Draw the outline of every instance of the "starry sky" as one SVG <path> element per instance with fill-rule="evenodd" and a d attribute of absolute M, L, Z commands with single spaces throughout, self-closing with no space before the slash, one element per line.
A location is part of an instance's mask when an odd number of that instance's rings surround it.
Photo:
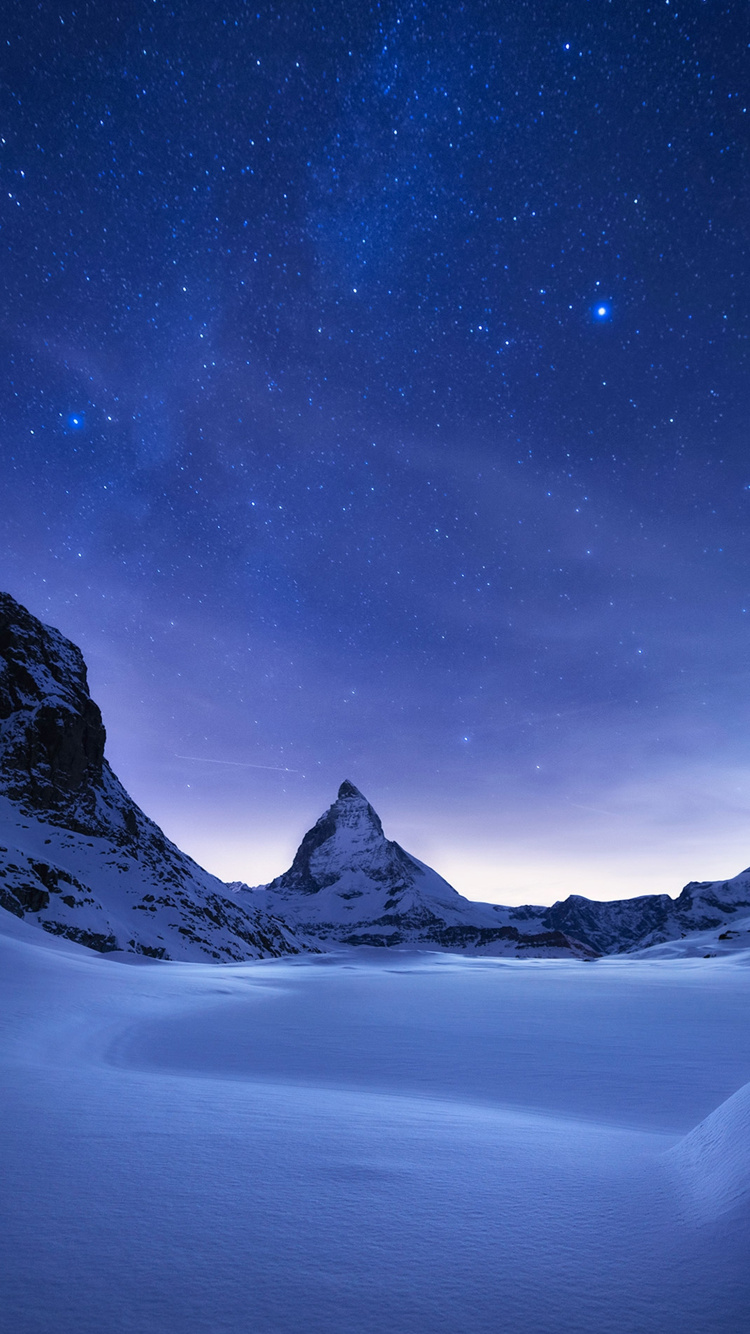
<path fill-rule="evenodd" d="M 2 586 L 81 645 L 108 729 L 110 761 L 133 795 L 187 851 L 223 876 L 257 883 L 286 868 L 299 838 L 348 776 L 371 798 L 391 834 L 473 898 L 545 902 L 575 891 L 607 899 L 735 873 L 750 862 L 750 455 L 748 444 L 749 19 L 744 6 L 719 0 L 462 0 L 413 3 L 122 0 L 71 5 L 8 0 L 3 33 L 0 241 L 2 299 Z"/>

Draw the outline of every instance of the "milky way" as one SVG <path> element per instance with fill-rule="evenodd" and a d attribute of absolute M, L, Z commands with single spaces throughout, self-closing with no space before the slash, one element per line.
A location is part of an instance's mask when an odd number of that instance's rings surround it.
<path fill-rule="evenodd" d="M 2 59 L 3 527 L 3 586 L 82 645 L 109 729 L 111 760 L 136 798 L 211 869 L 252 880 L 280 871 L 304 828 L 350 776 L 378 806 L 388 830 L 470 894 L 545 899 L 578 888 L 604 897 L 733 873 L 750 859 L 748 342 L 748 22 L 739 4 L 562 2 L 284 5 L 126 0 L 116 5 L 9 6 Z"/>

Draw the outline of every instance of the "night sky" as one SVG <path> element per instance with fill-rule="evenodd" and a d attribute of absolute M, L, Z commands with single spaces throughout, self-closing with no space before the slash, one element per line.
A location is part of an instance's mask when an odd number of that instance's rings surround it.
<path fill-rule="evenodd" d="M 607 899 L 735 873 L 750 862 L 750 452 L 748 448 L 748 220 L 750 216 L 750 18 L 744 4 L 694 0 L 504 0 L 399 4 L 128 0 L 70 6 L 7 0 L 3 28 L 0 271 L 2 290 L 2 586 L 81 645 L 109 733 L 109 758 L 135 799 L 210 870 L 256 883 L 286 868 L 301 834 L 349 777 L 371 798 L 391 834 L 471 896 L 543 902 L 576 891 Z"/>

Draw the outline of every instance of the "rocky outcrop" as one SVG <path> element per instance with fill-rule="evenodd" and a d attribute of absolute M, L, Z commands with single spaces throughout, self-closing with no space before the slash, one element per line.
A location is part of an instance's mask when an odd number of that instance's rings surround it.
<path fill-rule="evenodd" d="M 647 895 L 627 900 L 605 902 L 593 901 L 577 895 L 572 895 L 542 912 L 538 920 L 545 928 L 573 934 L 601 954 L 624 951 L 660 941 L 678 933 L 674 916 L 675 903 L 668 895 Z"/>
<path fill-rule="evenodd" d="M 96 791 L 102 785 L 106 734 L 99 709 L 89 695 L 85 665 L 81 651 L 56 630 L 41 623 L 7 594 L 0 595 L 0 790 L 27 809 L 51 816 L 80 818 L 87 810 L 93 819 Z"/>
<path fill-rule="evenodd" d="M 688 930 L 705 930 L 730 922 L 738 913 L 747 915 L 750 911 L 750 868 L 747 868 L 731 879 L 711 882 L 690 882 L 684 888 L 674 905 L 675 916 L 681 927 Z"/>
<path fill-rule="evenodd" d="M 233 960 L 293 954 L 310 947 L 283 923 L 238 895 L 180 851 L 129 797 L 104 757 L 106 734 L 99 709 L 89 694 L 85 664 L 80 650 L 58 631 L 44 625 L 7 594 L 0 594 L 0 907 L 49 931 L 103 952 L 122 950 L 159 958 Z"/>
<path fill-rule="evenodd" d="M 574 936 L 601 954 L 633 952 L 695 935 L 708 930 L 731 924 L 736 918 L 750 915 L 750 868 L 731 879 L 712 882 L 690 882 L 675 900 L 666 894 L 641 896 L 630 899 L 604 902 L 573 895 L 547 909 L 522 910 L 535 912 L 535 918 L 544 928 L 561 930 Z"/>

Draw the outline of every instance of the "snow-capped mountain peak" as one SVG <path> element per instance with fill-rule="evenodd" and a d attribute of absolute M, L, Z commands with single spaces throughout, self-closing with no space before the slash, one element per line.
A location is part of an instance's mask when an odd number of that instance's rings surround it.
<path fill-rule="evenodd" d="M 359 897 L 368 889 L 381 889 L 387 899 L 393 892 L 406 890 L 423 872 L 423 868 L 396 843 L 386 839 L 379 816 L 361 792 L 346 779 L 340 786 L 336 800 L 305 835 L 289 871 L 274 880 L 268 888 L 312 895 L 336 886 L 341 897 Z M 448 894 L 456 894 L 446 882 L 441 882 Z"/>
<path fill-rule="evenodd" d="M 341 784 L 335 801 L 306 833 L 288 871 L 252 894 L 255 901 L 295 924 L 298 929 L 317 938 L 349 944 L 404 945 L 480 950 L 495 953 L 575 954 L 586 957 L 594 952 L 557 930 L 524 935 L 502 915 L 508 911 L 465 899 L 444 878 L 385 836 L 379 816 L 359 789 L 347 780 Z"/>

